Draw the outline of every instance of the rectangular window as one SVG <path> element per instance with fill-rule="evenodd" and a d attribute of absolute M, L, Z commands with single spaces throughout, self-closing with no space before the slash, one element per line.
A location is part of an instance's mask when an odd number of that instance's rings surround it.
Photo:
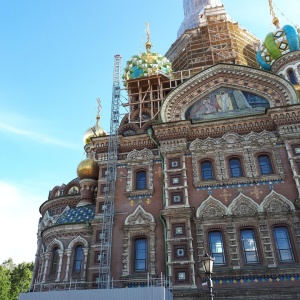
<path fill-rule="evenodd" d="M 215 231 L 213 232 L 209 232 L 208 237 L 209 237 L 210 255 L 215 258 L 214 264 L 217 265 L 225 265 L 225 257 L 223 241 L 222 234 L 220 231 Z"/>
<path fill-rule="evenodd" d="M 183 223 L 181 224 L 173 224 L 173 236 L 184 236 L 185 234 L 185 224 Z"/>
<path fill-rule="evenodd" d="M 300 153 L 300 145 L 292 145 L 293 150 L 295 155 L 299 155 Z"/>
<path fill-rule="evenodd" d="M 136 239 L 134 243 L 134 248 L 135 257 L 134 268 L 136 272 L 146 272 L 147 270 L 147 240 L 145 239 Z"/>
<path fill-rule="evenodd" d="M 259 261 L 257 248 L 256 241 L 255 237 L 254 230 L 250 229 L 245 229 L 240 231 L 241 237 L 242 246 L 244 257 L 245 263 L 248 264 L 258 263 Z"/>
<path fill-rule="evenodd" d="M 279 260 L 282 262 L 290 262 L 294 261 L 293 251 L 292 250 L 291 243 L 288 231 L 286 227 L 275 227 L 273 230 L 275 238 L 277 251 L 278 252 Z"/>
<path fill-rule="evenodd" d="M 180 164 L 180 159 L 178 158 L 174 158 L 176 159 L 170 159 L 169 163 L 169 167 L 172 168 L 179 168 Z"/>
<path fill-rule="evenodd" d="M 201 179 L 204 180 L 212 180 L 214 179 L 213 166 L 211 161 L 203 161 L 200 166 L 201 170 Z"/>
<path fill-rule="evenodd" d="M 100 259 L 100 251 L 95 251 L 94 256 L 94 263 L 99 263 Z"/>
<path fill-rule="evenodd" d="M 230 177 L 234 178 L 238 177 L 242 177 L 243 176 L 241 163 L 239 158 L 233 158 L 229 160 L 230 173 Z"/>
<path fill-rule="evenodd" d="M 174 279 L 175 283 L 179 284 L 188 283 L 189 281 L 189 275 L 188 270 L 184 268 L 179 268 L 181 269 L 174 269 L 174 273 L 175 273 Z"/>
<path fill-rule="evenodd" d="M 174 245 L 173 251 L 174 249 L 174 258 L 177 259 L 182 259 L 187 257 L 187 255 L 186 246 L 184 245 L 177 246 L 179 245 L 175 246 Z"/>
<path fill-rule="evenodd" d="M 106 177 L 107 175 L 107 168 L 102 168 L 102 177 Z"/>
<path fill-rule="evenodd" d="M 181 192 L 173 192 L 175 193 L 171 193 L 171 203 L 174 204 L 182 204 L 183 202 L 183 193 Z"/>
<path fill-rule="evenodd" d="M 181 176 L 179 175 L 172 175 L 174 176 L 170 176 L 170 184 L 173 185 L 179 185 L 181 182 Z"/>

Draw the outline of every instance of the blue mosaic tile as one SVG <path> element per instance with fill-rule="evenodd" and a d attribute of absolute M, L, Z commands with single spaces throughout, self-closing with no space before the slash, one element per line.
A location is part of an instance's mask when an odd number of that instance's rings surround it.
<path fill-rule="evenodd" d="M 85 206 L 71 208 L 62 214 L 58 219 L 56 223 L 57 224 L 76 223 L 84 223 L 93 219 L 94 219 L 95 211 L 95 206 L 93 205 L 87 205 Z"/>
<path fill-rule="evenodd" d="M 269 185 L 270 189 L 272 189 L 275 187 L 272 185 L 276 184 L 280 184 L 285 182 L 282 180 L 274 180 L 272 181 L 264 181 L 253 183 L 245 183 L 231 184 L 224 186 L 225 185 L 213 186 L 209 186 L 201 187 L 197 188 L 198 191 L 202 191 L 214 189 L 214 190 L 218 189 L 222 189 L 227 188 L 225 189 L 231 188 L 235 188 L 242 189 L 242 187 L 258 186 L 263 185 Z"/>

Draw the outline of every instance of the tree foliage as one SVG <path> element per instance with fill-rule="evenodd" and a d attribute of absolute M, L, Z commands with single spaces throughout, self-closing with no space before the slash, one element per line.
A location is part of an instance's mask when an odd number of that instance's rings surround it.
<path fill-rule="evenodd" d="M 32 276 L 33 262 L 29 263 L 23 262 L 17 265 L 12 262 L 14 261 L 10 258 L 3 262 L 0 266 L 0 300 L 17 300 L 20 292 L 25 291 L 29 289 Z"/>

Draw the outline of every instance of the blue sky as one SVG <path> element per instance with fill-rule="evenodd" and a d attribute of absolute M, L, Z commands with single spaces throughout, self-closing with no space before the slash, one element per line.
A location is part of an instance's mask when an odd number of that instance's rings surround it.
<path fill-rule="evenodd" d="M 97 108 L 96 98 L 100 97 L 102 102 L 101 124 L 108 132 L 112 86 L 113 58 L 115 54 L 122 54 L 123 64 L 133 55 L 143 50 L 146 39 L 145 30 L 145 22 L 150 22 L 153 51 L 164 54 L 176 39 L 178 29 L 183 19 L 182 0 L 154 0 L 150 1 L 124 0 L 105 1 L 95 0 L 84 1 L 80 0 L 0 0 L 0 142 L 1 148 L 0 163 L 1 167 L 0 178 L 0 224 L 3 246 L 0 255 L 0 263 L 12 256 L 14 262 L 33 261 L 36 249 L 36 234 L 39 215 L 39 206 L 47 199 L 49 190 L 55 186 L 67 183 L 76 177 L 76 169 L 79 162 L 85 158 L 82 139 L 85 130 L 94 124 Z M 268 0 L 222 0 L 229 15 L 247 29 L 261 39 L 271 30 Z M 300 8 L 300 0 L 274 0 L 275 5 L 285 14 L 285 18 L 276 10 L 282 25 L 292 22 L 300 25 L 297 14 Z"/>

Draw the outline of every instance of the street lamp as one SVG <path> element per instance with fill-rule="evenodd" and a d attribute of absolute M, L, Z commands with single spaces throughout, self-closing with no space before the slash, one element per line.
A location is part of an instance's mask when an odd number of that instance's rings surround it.
<path fill-rule="evenodd" d="M 206 274 L 206 278 L 208 285 L 209 290 L 210 300 L 213 300 L 213 296 L 214 296 L 212 291 L 213 285 L 211 277 L 213 269 L 213 265 L 215 258 L 214 258 L 210 256 L 206 253 L 205 254 L 201 259 L 204 270 Z"/>

